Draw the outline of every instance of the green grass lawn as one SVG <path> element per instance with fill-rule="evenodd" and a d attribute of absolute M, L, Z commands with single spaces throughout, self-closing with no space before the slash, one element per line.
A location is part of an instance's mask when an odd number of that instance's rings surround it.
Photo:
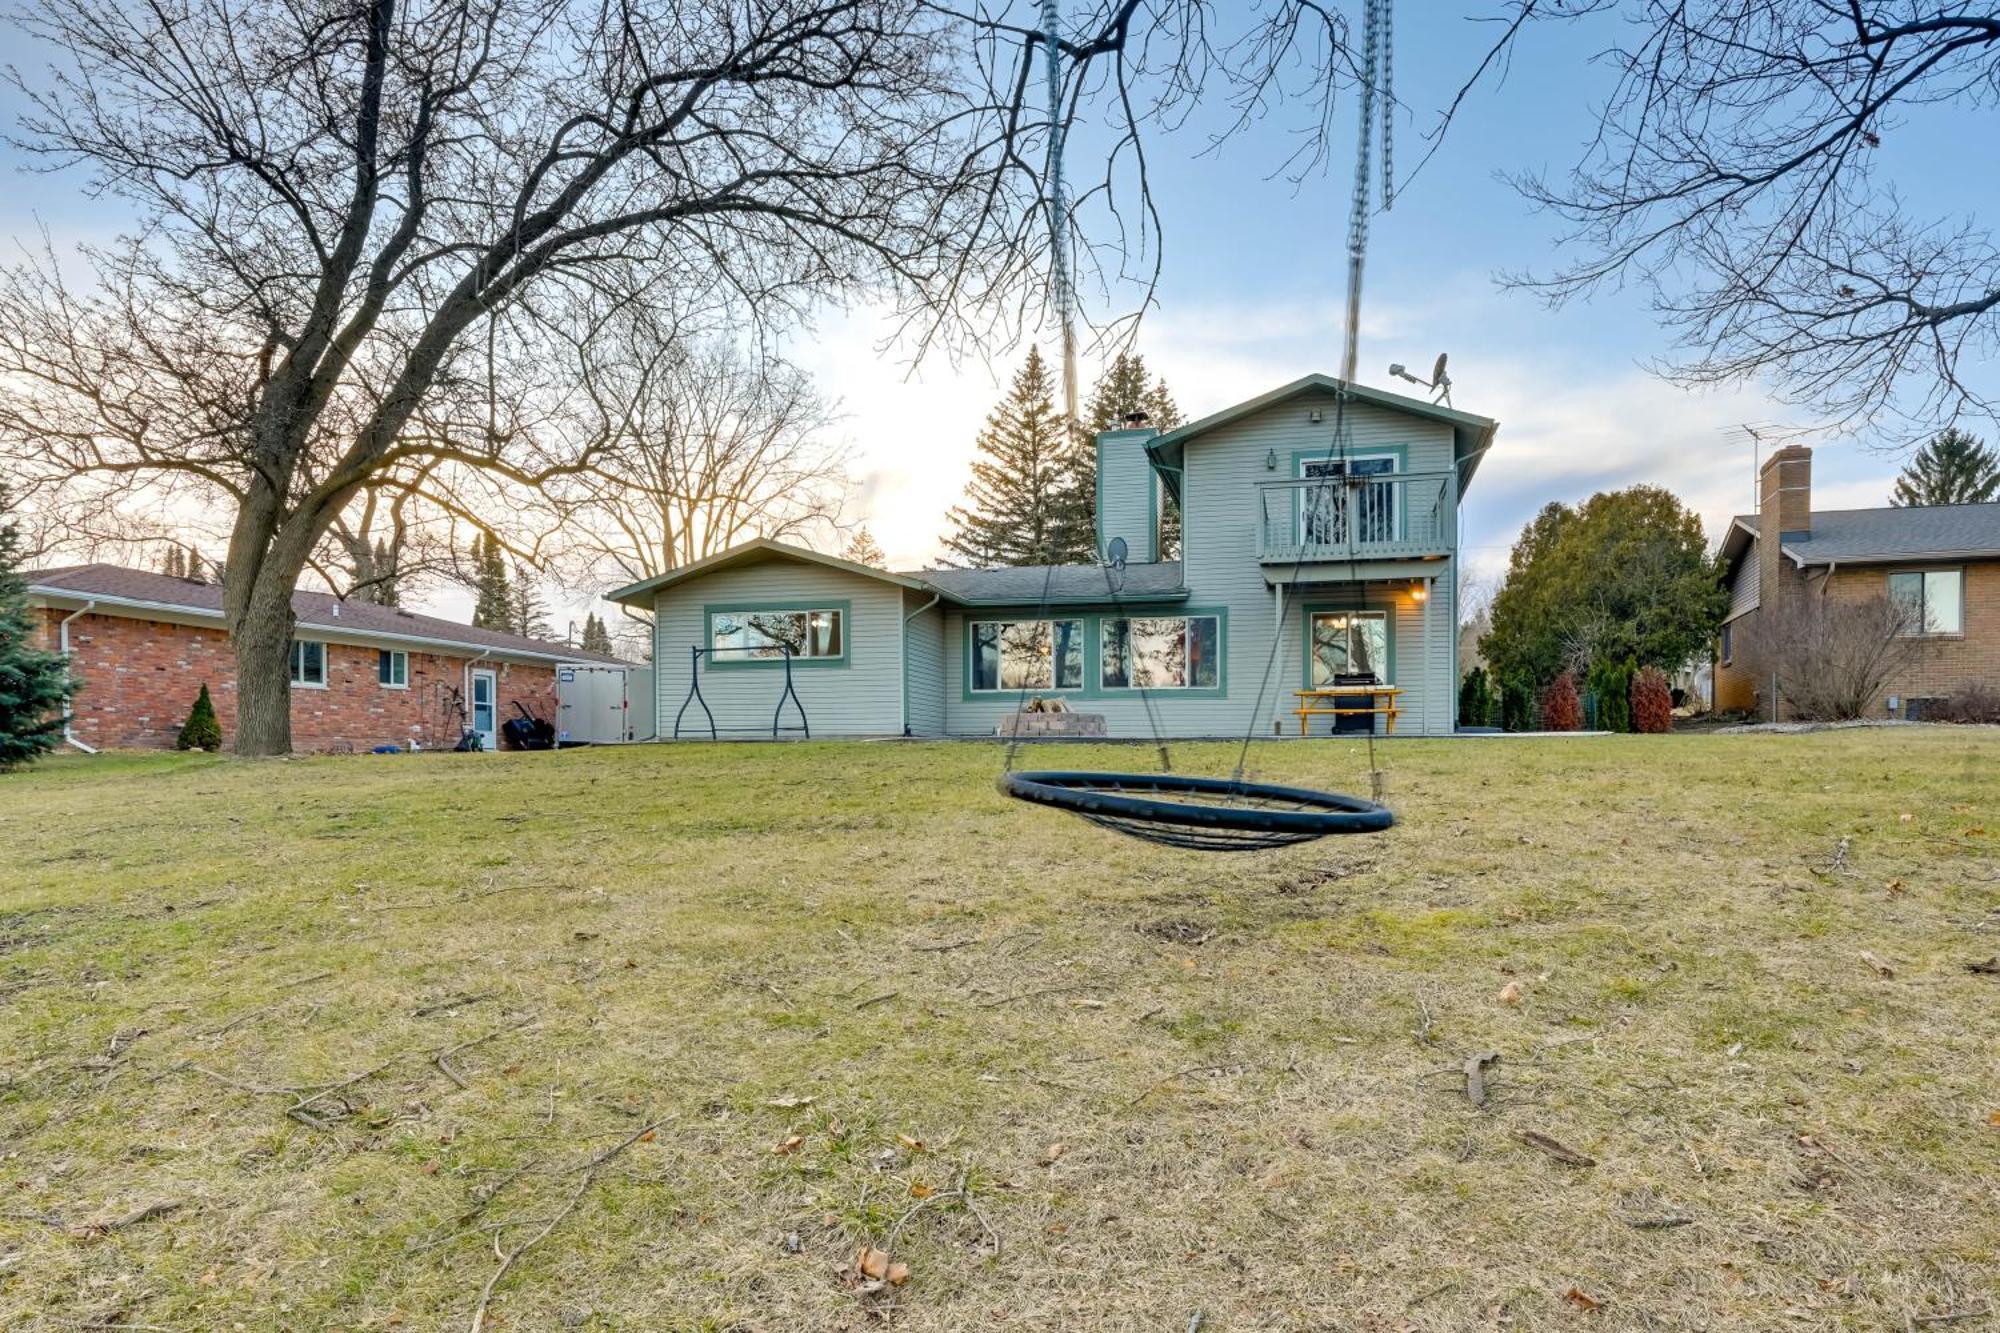
<path fill-rule="evenodd" d="M 1967 970 L 2000 948 L 2000 732 L 1930 729 L 1783 735 L 1398 743 L 1381 747 L 1396 830 L 1245 858 L 1157 850 L 997 796 L 993 745 L 663 746 L 548 754 L 257 761 L 178 756 L 61 758 L 0 780 L 0 1329 L 468 1329 L 487 1329 L 1040 1330 L 1620 1328 L 1903 1329 L 2000 1305 L 2000 977 Z M 1333 743 L 1259 746 L 1258 776 L 1366 791 L 1361 750 Z M 1063 767 L 1143 766 L 1144 748 L 1044 751 Z M 1226 772 L 1232 747 L 1182 746 L 1178 768 Z M 899 1286 L 854 1271 L 864 1246 L 909 1269 Z M 1464 1062 L 1492 1050 L 1483 1108 L 1468 1101 Z M 1521 1136 L 1542 1134 L 1595 1163 L 1567 1164 Z M 2000 1329 L 2000 1312 L 1950 1326 Z"/>

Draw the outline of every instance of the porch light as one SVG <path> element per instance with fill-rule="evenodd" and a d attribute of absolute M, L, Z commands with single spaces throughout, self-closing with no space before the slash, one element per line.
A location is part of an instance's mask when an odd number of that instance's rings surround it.
<path fill-rule="evenodd" d="M 1274 448 L 1267 451 L 1265 462 L 1266 471 L 1276 471 L 1278 464 L 1278 460 Z"/>
<path fill-rule="evenodd" d="M 1411 596 L 1414 603 L 1421 604 L 1428 599 L 1428 589 L 1425 583 L 1419 582 L 1412 587 Z"/>

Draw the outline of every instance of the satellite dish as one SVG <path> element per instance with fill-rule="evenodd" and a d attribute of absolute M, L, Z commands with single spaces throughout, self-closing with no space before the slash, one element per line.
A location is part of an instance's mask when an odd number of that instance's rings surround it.
<path fill-rule="evenodd" d="M 1106 552 L 1108 564 L 1114 569 L 1123 570 L 1127 562 L 1129 551 L 1128 543 L 1123 537 L 1113 536 L 1107 544 Z"/>
<path fill-rule="evenodd" d="M 1447 354 L 1441 352 L 1435 360 L 1431 381 L 1433 387 L 1449 383 L 1446 376 Z"/>

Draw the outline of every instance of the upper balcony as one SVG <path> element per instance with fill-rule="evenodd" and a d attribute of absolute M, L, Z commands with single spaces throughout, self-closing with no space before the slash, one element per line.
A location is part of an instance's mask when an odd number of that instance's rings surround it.
<path fill-rule="evenodd" d="M 1318 476 L 1302 480 L 1259 483 L 1259 560 L 1270 563 L 1424 559 L 1449 556 L 1455 548 L 1455 476 L 1450 472 Z"/>

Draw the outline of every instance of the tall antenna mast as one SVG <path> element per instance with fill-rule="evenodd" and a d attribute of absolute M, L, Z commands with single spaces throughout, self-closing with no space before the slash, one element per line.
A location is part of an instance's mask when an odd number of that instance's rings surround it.
<path fill-rule="evenodd" d="M 1360 64 L 1360 96 L 1357 151 L 1348 234 L 1349 263 L 1345 345 L 1340 379 L 1351 384 L 1356 377 L 1363 273 L 1367 245 L 1372 177 L 1371 152 L 1376 134 L 1381 135 L 1383 150 L 1383 196 L 1385 209 L 1393 204 L 1390 80 L 1392 72 L 1389 50 L 1393 19 L 1392 0 L 1365 0 L 1363 52 Z M 1377 122 L 1378 90 L 1382 98 Z"/>
<path fill-rule="evenodd" d="M 1042 12 L 1049 125 L 1048 165 L 1046 170 L 1051 248 L 1051 296 L 1060 329 L 1065 419 L 1073 428 L 1079 420 L 1077 369 L 1073 314 L 1075 300 L 1071 265 L 1070 227 L 1064 179 L 1065 133 L 1062 110 L 1062 74 L 1060 48 L 1060 0 L 1043 0 Z"/>

